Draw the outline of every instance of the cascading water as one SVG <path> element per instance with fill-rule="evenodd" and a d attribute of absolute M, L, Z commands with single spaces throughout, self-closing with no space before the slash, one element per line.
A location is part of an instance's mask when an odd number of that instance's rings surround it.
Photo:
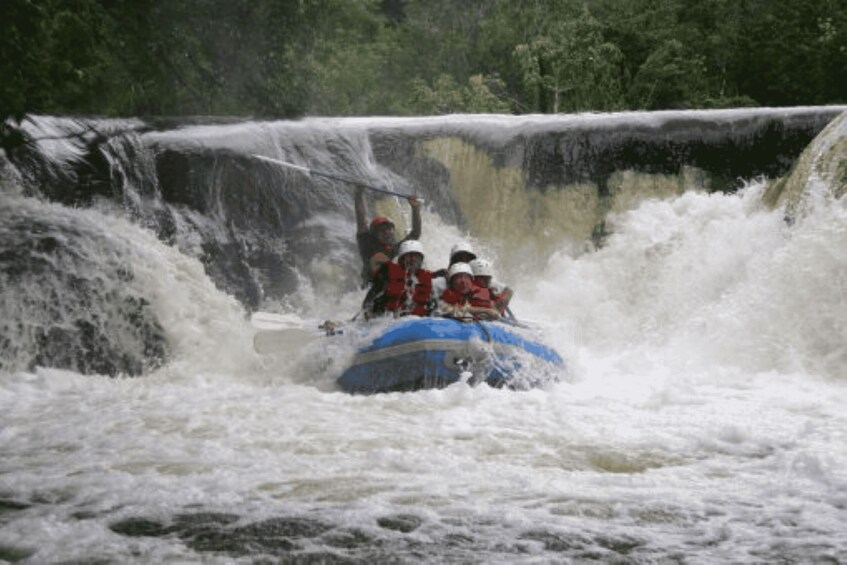
<path fill-rule="evenodd" d="M 195 561 L 270 558 L 315 560 L 520 562 L 559 561 L 837 561 L 847 550 L 847 454 L 843 405 L 847 397 L 847 239 L 842 116 L 797 159 L 804 147 L 843 108 L 516 118 L 470 116 L 445 119 L 364 119 L 235 124 L 154 131 L 142 122 L 92 122 L 35 117 L 32 135 L 48 139 L 3 164 L 0 210 L 0 362 L 0 561 Z M 511 307 L 568 360 L 560 383 L 520 393 L 459 384 L 442 390 L 363 396 L 340 394 L 333 383 L 354 345 L 317 342 L 265 358 L 252 353 L 247 311 L 270 308 L 306 323 L 354 315 L 360 301 L 351 191 L 256 161 L 255 153 L 361 177 L 427 198 L 423 239 L 429 267 L 439 268 L 456 239 L 469 238 L 517 292 Z M 409 207 L 392 199 L 372 199 L 370 206 L 401 220 Z M 769 185 L 758 175 L 785 175 L 798 163 L 782 186 Z"/>

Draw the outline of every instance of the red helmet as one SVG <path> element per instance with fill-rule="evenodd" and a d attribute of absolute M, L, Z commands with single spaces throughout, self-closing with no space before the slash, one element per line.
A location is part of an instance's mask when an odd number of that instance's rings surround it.
<path fill-rule="evenodd" d="M 393 229 L 394 225 L 392 221 L 386 217 L 376 217 L 371 220 L 369 228 L 372 231 L 383 225 L 390 225 Z"/>

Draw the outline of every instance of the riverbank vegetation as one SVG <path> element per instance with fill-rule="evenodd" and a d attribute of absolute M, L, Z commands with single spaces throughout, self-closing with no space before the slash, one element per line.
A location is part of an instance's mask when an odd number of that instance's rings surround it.
<path fill-rule="evenodd" d="M 422 115 L 464 112 L 533 113 L 829 104 L 847 102 L 847 2 L 841 0 L 163 0 L 5 0 L 0 35 L 0 118 L 19 118 L 27 113 L 147 116 L 222 115 L 289 118 L 306 115 Z"/>

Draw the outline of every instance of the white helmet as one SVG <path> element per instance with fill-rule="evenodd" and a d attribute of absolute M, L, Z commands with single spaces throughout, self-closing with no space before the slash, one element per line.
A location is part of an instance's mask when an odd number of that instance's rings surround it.
<path fill-rule="evenodd" d="M 463 241 L 456 243 L 451 249 L 450 256 L 451 261 L 456 254 L 461 253 L 467 253 L 472 255 L 475 259 L 476 255 L 469 243 Z"/>
<path fill-rule="evenodd" d="M 448 281 L 452 279 L 455 275 L 463 273 L 467 274 L 472 277 L 473 276 L 473 272 L 469 264 L 461 262 L 453 264 L 448 271 Z"/>
<path fill-rule="evenodd" d="M 399 247 L 397 257 L 397 261 L 399 261 L 403 255 L 410 253 L 419 253 L 423 258 L 424 252 L 422 244 L 417 240 L 406 240 L 401 243 Z"/>
<path fill-rule="evenodd" d="M 493 271 L 492 266 L 490 262 L 484 259 L 474 259 L 470 264 L 474 276 L 484 276 L 493 277 Z"/>

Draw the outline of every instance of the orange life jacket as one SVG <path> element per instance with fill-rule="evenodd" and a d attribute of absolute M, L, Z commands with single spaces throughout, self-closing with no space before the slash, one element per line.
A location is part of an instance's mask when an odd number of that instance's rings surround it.
<path fill-rule="evenodd" d="M 391 260 L 387 264 L 387 270 L 385 277 L 385 301 L 384 306 L 385 310 L 395 312 L 400 315 L 411 314 L 419 316 L 429 316 L 431 307 L 432 285 L 432 273 L 424 269 L 419 269 L 412 274 L 408 274 L 401 266 Z"/>

